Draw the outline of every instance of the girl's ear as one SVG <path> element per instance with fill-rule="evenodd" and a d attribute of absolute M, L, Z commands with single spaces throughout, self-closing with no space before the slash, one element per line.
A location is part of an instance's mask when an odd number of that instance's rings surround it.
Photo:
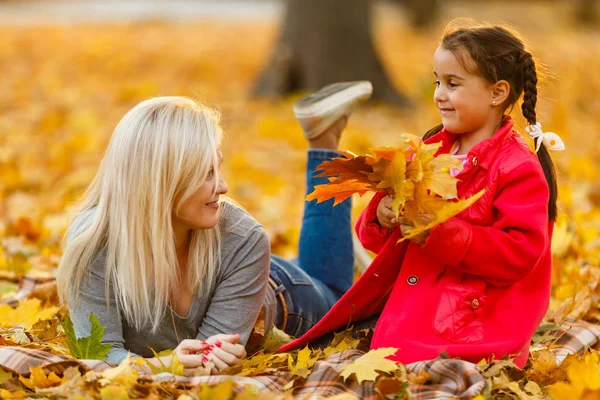
<path fill-rule="evenodd" d="M 501 80 L 490 86 L 491 92 L 491 100 L 492 106 L 496 105 L 500 105 L 504 103 L 507 99 L 509 97 L 511 88 L 509 83 L 505 80 Z"/>

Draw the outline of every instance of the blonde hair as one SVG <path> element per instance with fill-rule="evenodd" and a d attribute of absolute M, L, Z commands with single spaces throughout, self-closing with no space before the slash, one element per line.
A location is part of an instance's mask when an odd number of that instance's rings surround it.
<path fill-rule="evenodd" d="M 84 195 L 79 208 L 80 214 L 94 207 L 93 215 L 83 228 L 71 233 L 58 269 L 57 280 L 59 294 L 62 304 L 73 295 L 77 304 L 82 278 L 101 250 L 106 250 L 105 291 L 109 308 L 108 293 L 113 292 L 117 302 L 117 309 L 138 330 L 150 323 L 153 334 L 157 330 L 170 299 L 180 286 L 172 221 L 172 212 L 176 195 L 183 193 L 175 211 L 204 182 L 211 168 L 218 175 L 218 153 L 221 137 L 218 113 L 192 99 L 183 97 L 158 97 L 141 102 L 126 114 L 116 127 L 98 171 Z M 214 229 L 192 230 L 188 260 L 187 276 L 181 278 L 190 284 L 194 293 L 201 290 L 204 283 L 210 283 L 220 258 L 219 231 L 217 225 Z"/>

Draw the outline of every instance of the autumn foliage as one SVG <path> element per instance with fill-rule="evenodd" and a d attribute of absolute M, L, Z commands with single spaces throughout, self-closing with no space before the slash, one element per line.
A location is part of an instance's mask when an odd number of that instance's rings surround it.
<path fill-rule="evenodd" d="M 345 157 L 323 162 L 316 170 L 322 172 L 316 177 L 329 177 L 329 183 L 316 186 L 314 191 L 307 196 L 308 201 L 316 200 L 320 202 L 334 198 L 334 206 L 356 193 L 362 195 L 369 191 L 384 192 L 393 198 L 391 209 L 398 216 L 403 215 L 414 228 L 399 241 L 409 239 L 456 215 L 471 205 L 483 195 L 484 190 L 466 199 L 458 199 L 457 186 L 458 179 L 450 174 L 451 169 L 459 170 L 463 168 L 460 161 L 448 154 L 436 155 L 441 143 L 425 144 L 419 136 L 404 134 L 399 137 L 400 147 L 378 147 L 371 149 L 371 155 L 358 156 L 348 151 L 340 153 Z M 426 222 L 420 217 L 427 213 L 431 218 Z"/>
<path fill-rule="evenodd" d="M 73 205 L 93 177 L 111 134 L 119 119 L 136 103 L 154 95 L 184 95 L 196 97 L 221 110 L 225 135 L 223 173 L 229 186 L 229 194 L 263 224 L 271 238 L 273 253 L 286 257 L 295 257 L 304 198 L 304 173 L 306 142 L 293 115 L 292 105 L 297 96 L 280 100 L 250 99 L 247 94 L 270 53 L 278 32 L 276 22 L 174 24 L 157 22 L 115 25 L 43 27 L 25 26 L 0 28 L 0 72 L 4 80 L 0 94 L 0 299 L 13 299 L 25 276 L 48 281 L 15 304 L 0 304 L 0 345 L 42 349 L 49 353 L 71 355 L 67 330 L 60 323 L 66 321 L 66 310 L 59 306 L 51 281 L 62 252 L 61 241 L 73 216 Z M 537 112 L 545 128 L 560 134 L 569 150 L 555 155 L 559 186 L 559 217 L 554 227 L 552 297 L 549 312 L 531 344 L 545 344 L 532 353 L 523 371 L 506 360 L 479 365 L 488 383 L 486 393 L 477 398 L 565 399 L 598 398 L 600 364 L 595 347 L 582 356 L 568 356 L 559 367 L 553 351 L 561 343 L 553 335 L 561 324 L 573 318 L 600 324 L 600 168 L 600 78 L 600 43 L 595 34 L 567 26 L 563 15 L 542 1 L 537 18 L 525 18 L 519 26 L 538 56 L 557 78 L 539 86 Z M 433 86 L 430 60 L 440 35 L 438 31 L 415 31 L 391 15 L 376 23 L 376 44 L 396 86 L 404 89 L 416 106 L 408 113 L 377 104 L 362 107 L 353 114 L 341 140 L 341 148 L 386 159 L 368 150 L 398 145 L 401 132 L 423 133 L 440 121 L 432 100 Z M 129 363 L 106 375 L 86 376 L 74 367 L 60 376 L 34 367 L 26 378 L 0 369 L 0 397 L 53 396 L 34 392 L 53 389 L 58 397 L 81 389 L 91 397 L 114 398 L 191 395 L 200 398 L 258 398 L 254 392 L 234 393 L 231 383 L 198 388 L 192 393 L 167 382 L 136 382 L 135 364 Z M 279 354 L 263 350 L 245 359 L 239 376 L 295 372 L 299 383 L 317 361 L 333 351 L 355 348 L 365 350 L 366 337 L 359 340 L 340 334 L 327 349 Z M 376 375 L 378 391 L 401 399 L 408 383 L 427 383 L 427 375 L 409 376 L 400 364 L 397 371 Z M 504 9 L 521 6 L 521 2 L 505 2 L 488 18 L 509 20 L 520 15 Z M 365 207 L 370 197 L 367 193 L 361 198 L 353 196 L 353 217 Z M 517 129 L 523 133 L 524 120 L 516 107 L 513 114 Z M 346 382 L 360 378 L 349 368 Z M 177 372 L 176 364 L 163 369 Z M 380 360 L 363 360 L 372 365 Z"/>

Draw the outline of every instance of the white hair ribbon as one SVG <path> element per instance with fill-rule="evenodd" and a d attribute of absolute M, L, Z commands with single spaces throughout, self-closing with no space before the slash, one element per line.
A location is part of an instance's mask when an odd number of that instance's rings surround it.
<path fill-rule="evenodd" d="M 543 132 L 541 128 L 541 123 L 536 121 L 536 124 L 527 126 L 525 129 L 531 138 L 532 137 L 536 146 L 535 151 L 537 153 L 543 141 L 546 148 L 553 150 L 564 150 L 565 146 L 562 140 L 556 133 L 552 132 Z"/>

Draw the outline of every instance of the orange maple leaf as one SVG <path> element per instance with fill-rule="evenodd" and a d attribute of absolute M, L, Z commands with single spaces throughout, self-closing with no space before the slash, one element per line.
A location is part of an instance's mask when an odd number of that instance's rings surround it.
<path fill-rule="evenodd" d="M 314 177 L 325 177 L 338 176 L 332 183 L 338 183 L 343 181 L 352 180 L 368 182 L 367 174 L 372 172 L 372 167 L 366 163 L 367 156 L 359 156 L 347 151 L 343 151 L 339 153 L 345 157 L 343 158 L 336 158 L 330 161 L 326 161 L 320 164 L 316 169 L 316 171 L 323 171 Z"/>
<path fill-rule="evenodd" d="M 315 186 L 315 190 L 306 197 L 306 201 L 311 201 L 316 199 L 318 203 L 334 198 L 335 199 L 334 206 L 344 201 L 355 193 L 357 193 L 362 196 L 363 194 L 373 190 L 374 188 L 372 184 L 368 182 L 364 182 L 353 180 L 348 181 L 343 181 L 338 183 L 334 182 L 327 184 L 319 185 Z"/>

